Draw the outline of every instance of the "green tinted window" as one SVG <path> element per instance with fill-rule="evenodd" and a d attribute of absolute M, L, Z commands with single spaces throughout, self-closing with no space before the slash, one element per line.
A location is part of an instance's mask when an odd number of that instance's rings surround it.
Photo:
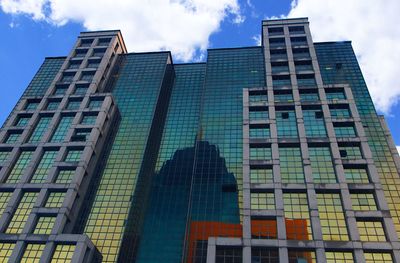
<path fill-rule="evenodd" d="M 29 140 L 30 143 L 35 142 L 39 142 L 41 141 L 43 136 L 48 129 L 51 121 L 52 117 L 41 117 L 35 128 L 35 129 L 31 135 L 30 139 Z"/>
<path fill-rule="evenodd" d="M 33 183 L 44 183 L 50 170 L 54 163 L 56 157 L 58 153 L 58 151 L 45 151 L 32 177 L 30 182 Z"/>
<path fill-rule="evenodd" d="M 305 126 L 306 136 L 309 137 L 325 137 L 327 136 L 325 126 L 323 115 L 321 110 L 303 110 L 304 126 Z"/>
<path fill-rule="evenodd" d="M 311 165 L 312 169 L 313 179 L 315 183 L 336 183 L 336 177 L 331 154 L 329 147 L 309 147 L 309 153 Z"/>
<path fill-rule="evenodd" d="M 51 142 L 62 142 L 64 139 L 74 118 L 73 116 L 63 116 L 58 124 L 58 125 L 51 139 Z"/>
<path fill-rule="evenodd" d="M 279 150 L 280 167 L 282 182 L 285 183 L 304 183 L 304 178 L 303 165 L 301 153 L 300 148 L 289 147 L 285 148 L 280 147 Z"/>
<path fill-rule="evenodd" d="M 276 111 L 276 121 L 278 136 L 280 138 L 288 137 L 289 138 L 294 138 L 298 136 L 297 127 L 297 123 L 295 113 L 294 111 Z"/>
<path fill-rule="evenodd" d="M 18 183 L 21 178 L 26 168 L 30 162 L 33 154 L 33 151 L 25 151 L 21 152 L 18 159 L 12 169 L 6 181 L 8 183 Z"/>

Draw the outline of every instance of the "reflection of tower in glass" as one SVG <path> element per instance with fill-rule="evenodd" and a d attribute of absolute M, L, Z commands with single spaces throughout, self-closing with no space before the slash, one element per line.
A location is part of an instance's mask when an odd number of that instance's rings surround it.
<path fill-rule="evenodd" d="M 241 227 L 239 223 L 239 210 L 236 179 L 233 174 L 228 172 L 225 161 L 219 154 L 217 147 L 204 141 L 197 142 L 197 148 L 192 147 L 179 150 L 175 152 L 171 160 L 166 161 L 158 173 L 154 175 L 144 226 L 138 252 L 137 262 L 179 262 L 182 257 L 182 247 L 185 239 L 186 225 L 191 228 L 190 237 L 200 241 L 207 241 L 208 236 L 219 236 L 224 235 L 223 230 L 227 236 L 241 236 Z M 237 231 L 235 235 L 230 235 L 225 228 L 231 224 Z M 193 247 L 189 245 L 189 255 L 194 254 Z M 192 220 L 188 221 L 189 212 Z"/>
<path fill-rule="evenodd" d="M 210 145 L 208 142 L 200 141 L 197 146 L 193 184 L 191 199 L 191 216 L 188 227 L 186 262 L 205 262 L 207 251 L 207 241 L 209 237 L 215 237 L 219 236 L 230 237 L 242 237 L 242 228 L 240 224 L 237 184 L 233 173 L 229 173 L 226 166 L 225 159 L 221 157 L 218 148 L 214 145 Z"/>

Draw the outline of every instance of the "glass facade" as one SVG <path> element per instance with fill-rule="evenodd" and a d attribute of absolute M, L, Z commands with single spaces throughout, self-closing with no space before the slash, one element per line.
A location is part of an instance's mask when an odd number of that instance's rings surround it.
<path fill-rule="evenodd" d="M 397 242 L 400 231 L 398 159 L 383 119 L 376 113 L 353 51 L 350 42 L 313 43 L 307 19 L 296 19 L 263 21 L 263 44 L 258 47 L 209 49 L 206 63 L 173 64 L 170 52 L 127 53 L 120 31 L 82 32 L 69 56 L 46 59 L 0 131 L 0 262 L 150 262 L 154 263 L 275 262 L 303 263 L 322 262 L 399 262 L 400 256 Z"/>

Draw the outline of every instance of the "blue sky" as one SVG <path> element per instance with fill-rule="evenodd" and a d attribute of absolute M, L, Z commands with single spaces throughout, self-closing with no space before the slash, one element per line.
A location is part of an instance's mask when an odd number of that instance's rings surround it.
<path fill-rule="evenodd" d="M 130 52 L 154 50 L 171 50 L 176 61 L 195 61 L 204 60 L 207 48 L 250 46 L 255 45 L 261 30 L 261 20 L 270 17 L 292 17 L 309 16 L 314 41 L 345 40 L 352 40 L 355 50 L 375 104 L 379 112 L 385 114 L 396 143 L 400 145 L 400 109 L 398 101 L 400 96 L 400 82 L 398 78 L 400 55 L 400 27 L 397 27 L 397 15 L 395 10 L 400 10 L 400 0 L 386 0 L 383 6 L 380 1 L 370 0 L 223 0 L 112 0 L 0 0 L 0 32 L 2 36 L 0 43 L 0 124 L 4 121 L 40 66 L 46 56 L 67 56 L 80 31 L 107 29 L 121 29 Z M 380 15 L 385 13 L 385 19 Z"/>

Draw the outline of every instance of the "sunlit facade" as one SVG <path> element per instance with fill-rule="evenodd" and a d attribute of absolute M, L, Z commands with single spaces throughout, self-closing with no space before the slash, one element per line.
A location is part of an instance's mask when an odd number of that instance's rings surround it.
<path fill-rule="evenodd" d="M 400 262 L 400 176 L 400 160 L 384 120 L 375 110 L 350 42 L 313 43 L 307 18 L 262 21 L 262 46 L 235 48 L 209 49 L 206 63 L 174 64 L 170 52 L 128 53 L 120 31 L 82 32 L 68 56 L 47 58 L 0 130 L 0 262 L 74 262 L 227 263 Z"/>

